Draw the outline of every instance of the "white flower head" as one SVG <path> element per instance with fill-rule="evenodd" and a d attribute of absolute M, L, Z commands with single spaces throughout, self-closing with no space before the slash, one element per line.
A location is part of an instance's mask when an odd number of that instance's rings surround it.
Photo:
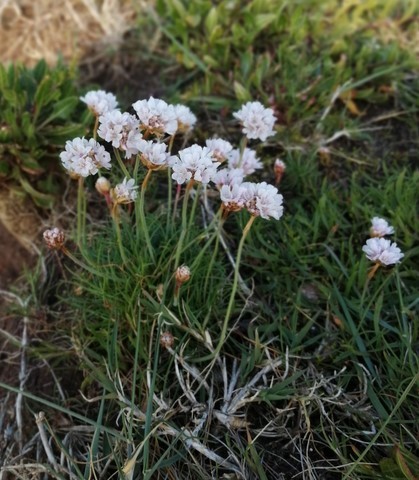
<path fill-rule="evenodd" d="M 129 180 L 125 177 L 122 183 L 116 185 L 114 189 L 112 189 L 111 193 L 115 203 L 121 204 L 125 204 L 133 202 L 137 198 L 138 194 L 137 189 L 139 188 L 135 184 L 135 179 L 129 179 Z"/>
<path fill-rule="evenodd" d="M 220 198 L 223 204 L 224 208 L 228 211 L 232 212 L 241 210 L 244 206 L 244 196 L 245 188 L 240 184 L 233 184 L 229 185 L 225 185 L 221 186 L 220 191 Z"/>
<path fill-rule="evenodd" d="M 386 235 L 390 235 L 394 233 L 394 228 L 388 224 L 388 222 L 384 219 L 377 217 L 373 217 L 371 221 L 372 225 L 370 229 L 370 233 L 372 237 L 382 237 Z"/>
<path fill-rule="evenodd" d="M 206 140 L 206 145 L 211 151 L 215 159 L 221 163 L 225 161 L 230 153 L 234 149 L 230 142 L 219 138 L 215 138 Z"/>
<path fill-rule="evenodd" d="M 178 123 L 178 132 L 183 133 L 189 132 L 193 128 L 197 121 L 197 118 L 189 108 L 189 107 L 180 104 L 174 106 L 175 116 L 176 114 L 176 119 Z"/>
<path fill-rule="evenodd" d="M 122 113 L 118 110 L 114 110 L 104 114 L 99 117 L 99 122 L 98 135 L 106 141 L 111 142 L 113 147 L 123 150 L 127 159 L 131 158 L 132 155 L 136 155 L 139 151 L 139 144 L 142 138 L 142 135 L 139 129 L 139 120 L 133 115 L 126 112 Z"/>
<path fill-rule="evenodd" d="M 179 151 L 179 156 L 174 158 L 171 162 L 171 164 L 173 171 L 172 178 L 180 184 L 182 184 L 192 179 L 207 185 L 212 180 L 216 173 L 219 162 L 214 162 L 211 152 L 207 147 L 202 147 L 196 144 Z"/>
<path fill-rule="evenodd" d="M 267 184 L 266 182 L 256 183 L 245 182 L 241 186 L 243 189 L 243 195 L 244 205 L 251 214 L 255 216 L 259 216 L 265 219 L 272 217 L 278 220 L 283 214 L 283 196 L 278 193 L 278 189 L 272 185 Z"/>
<path fill-rule="evenodd" d="M 225 169 L 218 170 L 214 176 L 213 181 L 218 189 L 225 185 L 238 185 L 242 183 L 244 178 L 244 173 L 243 169 L 239 168 L 235 168 L 231 169 L 227 168 L 223 168 Z"/>
<path fill-rule="evenodd" d="M 257 102 L 248 102 L 237 112 L 233 113 L 234 117 L 240 120 L 243 126 L 243 132 L 248 139 L 260 139 L 261 141 L 265 141 L 267 137 L 271 136 L 275 134 L 273 127 L 276 120 L 274 115 L 274 111 L 270 108 L 265 108 L 261 103 L 256 101 Z"/>
<path fill-rule="evenodd" d="M 241 157 L 239 149 L 235 149 L 231 151 L 228 155 L 228 165 L 230 169 L 237 168 L 241 168 L 243 171 L 245 176 L 254 173 L 258 169 L 264 168 L 260 160 L 256 155 L 255 151 L 249 148 L 245 148 Z"/>
<path fill-rule="evenodd" d="M 168 104 L 162 100 L 151 97 L 147 100 L 140 100 L 134 103 L 133 107 L 141 123 L 141 128 L 152 134 L 159 135 L 166 133 L 170 135 L 175 134 L 178 128 L 178 123 L 175 110 L 173 106 Z"/>
<path fill-rule="evenodd" d="M 362 248 L 368 259 L 372 261 L 386 266 L 394 264 L 399 263 L 404 256 L 400 249 L 395 242 L 392 243 L 388 240 L 383 238 L 375 237 L 367 240 L 365 245 Z"/>
<path fill-rule="evenodd" d="M 222 186 L 220 190 L 220 197 L 225 208 L 230 211 L 236 211 L 245 208 L 254 216 L 259 216 L 265 219 L 272 217 L 279 220 L 283 213 L 283 197 L 278 192 L 277 188 L 264 182 L 258 183 L 245 182 L 240 184 Z"/>
<path fill-rule="evenodd" d="M 65 147 L 65 151 L 60 153 L 60 158 L 63 165 L 71 175 L 78 177 L 85 177 L 96 174 L 100 168 L 111 169 L 111 164 L 110 163 L 111 159 L 109 153 L 98 142 L 93 139 L 88 140 L 84 138 L 77 137 L 71 141 L 67 141 Z"/>
<path fill-rule="evenodd" d="M 139 150 L 141 154 L 141 160 L 144 165 L 148 168 L 154 170 L 164 168 L 168 166 L 169 162 L 170 155 L 167 151 L 167 145 L 164 143 L 159 143 L 151 141 L 141 140 L 139 147 Z"/>
<path fill-rule="evenodd" d="M 97 116 L 102 115 L 117 108 L 118 104 L 116 97 L 111 93 L 106 92 L 102 90 L 95 91 L 91 91 L 87 92 L 85 96 L 80 98 L 80 100 L 87 104 L 88 108 Z"/>

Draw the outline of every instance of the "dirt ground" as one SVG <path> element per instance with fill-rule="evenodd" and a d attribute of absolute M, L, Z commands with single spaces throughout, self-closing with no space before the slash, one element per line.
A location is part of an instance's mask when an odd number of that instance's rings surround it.
<path fill-rule="evenodd" d="M 33 262 L 33 258 L 26 249 L 24 249 L 8 231 L 0 221 L 0 288 L 7 290 L 9 286 L 19 275 L 25 266 L 30 266 Z"/>

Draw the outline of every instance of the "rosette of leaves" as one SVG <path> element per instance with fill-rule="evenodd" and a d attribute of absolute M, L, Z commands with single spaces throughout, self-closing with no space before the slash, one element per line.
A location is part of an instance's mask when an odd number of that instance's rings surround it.
<path fill-rule="evenodd" d="M 5 185 L 24 196 L 29 195 L 38 207 L 51 208 L 56 193 L 60 188 L 61 173 L 58 154 L 68 138 L 85 135 L 88 116 L 80 102 L 74 81 L 74 72 L 60 63 L 54 67 L 48 67 L 45 61 L 41 61 L 32 69 L 20 65 L 0 66 L 0 188 Z"/>

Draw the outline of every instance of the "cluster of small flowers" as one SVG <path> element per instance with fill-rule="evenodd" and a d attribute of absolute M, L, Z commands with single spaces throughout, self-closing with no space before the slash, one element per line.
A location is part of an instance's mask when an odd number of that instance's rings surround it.
<path fill-rule="evenodd" d="M 88 93 L 80 99 L 85 102 L 98 119 L 98 135 L 115 148 L 125 153 L 126 160 L 138 154 L 142 163 L 151 171 L 171 167 L 172 177 L 179 185 L 192 181 L 206 185 L 213 182 L 220 191 L 221 199 L 226 210 L 230 211 L 245 208 L 253 215 L 265 218 L 271 217 L 279 219 L 282 214 L 282 197 L 275 187 L 264 182 L 259 184 L 244 181 L 245 177 L 262 168 L 262 164 L 255 151 L 250 148 L 236 149 L 227 141 L 219 138 L 209 139 L 204 147 L 195 144 L 179 151 L 177 155 L 171 155 L 165 142 L 164 135 L 172 137 L 176 134 L 189 132 L 198 120 L 188 107 L 181 105 L 169 105 L 165 101 L 151 97 L 147 100 L 140 100 L 132 104 L 135 115 L 119 111 L 114 95 L 102 91 Z M 64 166 L 72 175 L 85 177 L 98 172 L 100 167 L 110 169 L 110 156 L 99 143 L 92 139 L 77 138 L 67 142 L 65 152 L 61 152 L 61 160 Z M 273 129 L 275 121 L 273 109 L 265 108 L 260 102 L 248 102 L 238 111 L 233 114 L 242 124 L 244 133 L 248 139 L 264 140 L 275 133 Z M 135 200 L 137 193 L 134 179 L 126 179 L 111 191 L 112 200 L 117 203 L 127 203 Z M 279 166 L 275 164 L 277 181 Z M 218 169 L 225 161 L 226 167 Z M 281 165 L 283 171 L 286 165 Z M 151 134 L 154 138 L 149 140 Z"/>
<path fill-rule="evenodd" d="M 396 243 L 384 238 L 385 235 L 390 235 L 394 233 L 394 228 L 388 224 L 387 220 L 377 217 L 373 217 L 370 232 L 372 238 L 368 239 L 362 249 L 369 260 L 374 262 L 377 264 L 385 266 L 392 265 L 400 262 L 404 255 L 398 247 Z"/>

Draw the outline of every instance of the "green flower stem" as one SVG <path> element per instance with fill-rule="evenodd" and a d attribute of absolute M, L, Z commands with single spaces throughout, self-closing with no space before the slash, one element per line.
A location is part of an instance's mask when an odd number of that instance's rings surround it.
<path fill-rule="evenodd" d="M 84 239 L 85 224 L 86 210 L 85 212 L 86 207 L 84 191 L 84 178 L 80 176 L 78 179 L 78 184 L 77 207 L 77 243 L 80 248 Z"/>
<path fill-rule="evenodd" d="M 209 280 L 218 252 L 220 240 L 221 228 L 222 224 L 220 222 L 219 229 L 217 232 L 215 247 L 214 247 L 210 262 L 208 266 L 207 273 L 205 278 L 204 287 L 204 296 L 206 292 Z"/>
<path fill-rule="evenodd" d="M 118 208 L 119 208 L 118 204 L 115 204 L 112 211 L 112 216 L 114 223 L 116 233 L 117 237 L 117 241 L 121 257 L 124 264 L 127 264 L 127 259 L 122 241 L 121 228 L 120 228 Z"/>
<path fill-rule="evenodd" d="M 171 224 L 170 222 L 171 218 L 172 196 L 173 195 L 172 190 L 172 185 L 171 170 L 169 167 L 167 170 L 168 194 L 167 209 L 167 211 L 166 230 L 167 234 L 169 233 L 169 229 Z"/>
<path fill-rule="evenodd" d="M 151 258 L 153 262 L 155 262 L 154 251 L 152 246 L 150 237 L 145 216 L 144 203 L 145 205 L 145 192 L 150 178 L 152 173 L 152 169 L 148 169 L 145 177 L 141 186 L 140 199 L 139 204 L 137 201 L 136 208 L 137 232 L 138 236 L 142 231 Z"/>
<path fill-rule="evenodd" d="M 199 198 L 201 188 L 202 184 L 198 184 L 195 194 L 195 197 L 193 202 L 189 220 L 188 224 L 188 228 L 187 231 L 190 231 L 192 227 L 195 217 L 196 210 Z"/>
<path fill-rule="evenodd" d="M 187 230 L 187 207 L 189 195 L 191 188 L 193 187 L 194 181 L 192 178 L 187 185 L 185 191 L 182 208 L 182 225 L 181 234 L 177 246 L 175 258 L 175 264 L 174 271 L 178 268 L 180 261 L 180 257 L 182 250 L 183 242 L 184 242 Z"/>
<path fill-rule="evenodd" d="M 136 179 L 137 177 L 140 164 L 140 154 L 138 154 L 137 153 L 134 167 L 133 178 Z"/>
<path fill-rule="evenodd" d="M 127 179 L 130 179 L 131 177 L 121 157 L 120 153 L 118 149 L 114 148 L 114 153 L 120 167 L 124 174 Z"/>
<path fill-rule="evenodd" d="M 241 142 L 240 143 L 240 156 L 239 161 L 238 168 L 241 168 L 243 161 L 243 157 L 245 149 L 246 149 L 248 140 L 246 136 L 244 137 L 243 137 Z"/>
<path fill-rule="evenodd" d="M 224 320 L 221 333 L 219 342 L 215 350 L 212 355 L 216 356 L 220 351 L 224 342 L 226 336 L 228 325 L 231 315 L 234 303 L 238 285 L 240 263 L 244 244 L 245 240 L 250 229 L 253 223 L 257 216 L 251 216 L 246 225 L 243 231 L 241 239 L 239 244 L 234 274 L 234 277 L 232 289 L 228 306 Z"/>

